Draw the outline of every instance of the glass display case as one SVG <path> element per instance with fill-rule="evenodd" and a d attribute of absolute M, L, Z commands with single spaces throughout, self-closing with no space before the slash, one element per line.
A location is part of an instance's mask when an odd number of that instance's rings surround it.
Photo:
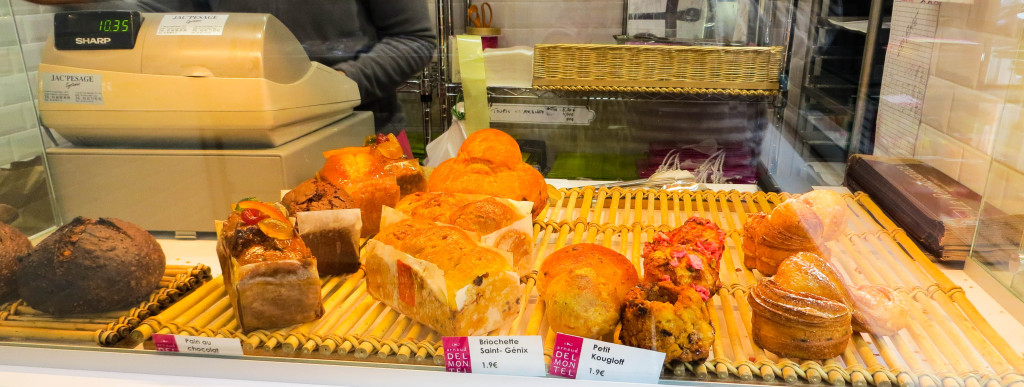
<path fill-rule="evenodd" d="M 192 385 L 297 383 L 362 385 L 537 384 L 765 384 L 885 386 L 1024 386 L 1024 237 L 1020 113 L 1022 106 L 1019 5 L 980 0 L 971 4 L 940 2 L 699 1 L 677 0 L 425 2 L 439 39 L 433 63 L 396 90 L 405 115 L 405 137 L 374 133 L 372 114 L 354 110 L 353 80 L 310 60 L 288 26 L 272 15 L 235 13 L 75 13 L 57 18 L 128 17 L 134 47 L 63 51 L 46 39 L 56 33 L 103 39 L 54 24 L 56 8 L 18 0 L 0 0 L 0 200 L 16 211 L 0 211 L 0 384 L 67 383 Z M 855 14 L 876 33 L 857 33 L 845 17 Z M 820 82 L 841 74 L 850 88 Z M 101 10 L 145 4 L 117 3 L 92 7 Z"/>

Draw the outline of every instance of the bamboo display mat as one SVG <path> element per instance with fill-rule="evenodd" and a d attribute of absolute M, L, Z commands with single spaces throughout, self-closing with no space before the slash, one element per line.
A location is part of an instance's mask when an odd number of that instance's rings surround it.
<path fill-rule="evenodd" d="M 666 371 L 666 377 L 797 383 L 803 382 L 861 386 L 1024 386 L 1024 362 L 965 297 L 963 290 L 952 283 L 890 219 L 865 194 L 845 195 L 848 211 L 846 232 L 830 245 L 834 261 L 850 283 L 887 285 L 905 299 L 910 313 L 908 328 L 889 338 L 855 333 L 843 355 L 822 361 L 780 358 L 758 347 L 750 337 L 751 313 L 745 295 L 762 275 L 742 266 L 742 226 L 749 214 L 769 210 L 789 197 L 785 194 L 712 191 L 690 192 L 587 188 L 560 190 L 562 196 L 534 222 L 537 257 L 544 257 L 566 245 L 584 242 L 601 244 L 623 253 L 641 271 L 641 247 L 659 231 L 668 231 L 695 215 L 711 219 L 726 231 L 726 247 L 721 270 L 722 288 L 709 302 L 712 323 L 717 331 L 712 357 L 702 364 L 680 364 Z M 368 296 L 362 272 L 323 279 L 322 295 L 327 313 L 320 320 L 279 330 L 241 333 L 220 278 L 215 279 L 161 314 L 146 320 L 131 335 L 141 341 L 156 333 L 241 338 L 245 353 L 326 358 L 365 359 L 374 356 L 374 361 L 417 361 L 443 364 L 443 352 L 438 334 Z M 549 361 L 554 338 L 544 318 L 544 306 L 534 291 L 535 277 L 528 275 L 520 316 L 492 335 L 542 335 Z"/>
<path fill-rule="evenodd" d="M 157 289 L 144 301 L 131 309 L 93 314 L 84 314 L 56 317 L 31 308 L 21 299 L 0 305 L 0 338 L 34 341 L 54 341 L 73 344 L 94 343 L 103 346 L 113 346 L 129 336 L 133 329 L 139 326 L 143 320 L 158 314 L 182 298 L 191 291 L 211 279 L 211 269 L 203 264 L 191 266 L 168 265 Z"/>

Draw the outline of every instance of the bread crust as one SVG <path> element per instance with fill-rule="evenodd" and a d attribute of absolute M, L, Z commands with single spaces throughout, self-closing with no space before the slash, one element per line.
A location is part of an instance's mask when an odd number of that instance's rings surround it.
<path fill-rule="evenodd" d="M 18 293 L 33 308 L 55 315 L 63 315 L 109 311 L 129 307 L 144 300 L 156 289 L 165 270 L 166 259 L 161 248 L 152 235 L 134 224 L 116 218 L 100 218 L 96 220 L 79 217 L 61 227 L 45 239 L 29 254 L 24 257 L 17 271 Z"/>
<path fill-rule="evenodd" d="M 585 337 L 597 339 L 613 331 L 619 322 L 623 304 L 630 289 L 639 282 L 636 270 L 631 262 L 619 253 L 600 245 L 584 243 L 567 246 L 549 255 L 541 265 L 538 290 L 545 303 L 545 313 L 548 323 L 554 331 Z"/>

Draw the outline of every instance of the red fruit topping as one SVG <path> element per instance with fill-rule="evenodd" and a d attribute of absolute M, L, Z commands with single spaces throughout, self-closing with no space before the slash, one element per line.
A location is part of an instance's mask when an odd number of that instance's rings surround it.
<path fill-rule="evenodd" d="M 671 242 L 671 240 L 667 233 L 661 232 L 657 232 L 652 240 L 656 243 L 659 242 Z"/>
<path fill-rule="evenodd" d="M 703 269 L 703 263 L 699 257 L 693 254 L 687 255 L 688 263 L 689 267 L 696 271 L 699 271 Z"/>
<path fill-rule="evenodd" d="M 703 301 L 707 301 L 710 297 L 711 296 L 710 291 L 706 288 L 700 285 L 693 285 L 694 290 L 695 290 L 700 294 Z"/>
<path fill-rule="evenodd" d="M 241 211 L 241 218 L 243 222 L 249 225 L 253 225 L 259 223 L 261 220 L 269 217 L 268 215 L 255 208 L 246 208 Z"/>
<path fill-rule="evenodd" d="M 661 281 L 671 281 L 671 277 L 668 275 L 666 274 L 661 276 Z"/>

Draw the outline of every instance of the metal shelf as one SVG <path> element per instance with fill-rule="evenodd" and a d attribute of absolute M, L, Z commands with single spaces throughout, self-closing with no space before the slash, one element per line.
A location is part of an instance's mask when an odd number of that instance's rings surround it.
<path fill-rule="evenodd" d="M 775 95 L 736 95 L 721 93 L 692 94 L 684 93 L 629 92 L 593 91 L 577 91 L 553 90 L 530 88 L 487 87 L 488 96 L 499 98 L 541 98 L 564 99 L 597 100 L 624 100 L 647 101 L 697 101 L 752 102 L 770 102 L 775 99 Z M 456 96 L 461 90 L 461 84 L 453 83 L 447 85 L 447 95 Z"/>
<path fill-rule="evenodd" d="M 409 80 L 399 86 L 396 90 L 399 93 L 411 93 L 420 94 L 421 92 L 420 80 L 415 79 L 413 80 Z"/>
<path fill-rule="evenodd" d="M 808 96 L 810 100 L 816 102 L 832 112 L 833 112 L 845 115 L 854 115 L 854 110 L 846 104 L 841 103 L 817 88 L 816 88 L 809 85 L 803 88 L 802 92 Z"/>

